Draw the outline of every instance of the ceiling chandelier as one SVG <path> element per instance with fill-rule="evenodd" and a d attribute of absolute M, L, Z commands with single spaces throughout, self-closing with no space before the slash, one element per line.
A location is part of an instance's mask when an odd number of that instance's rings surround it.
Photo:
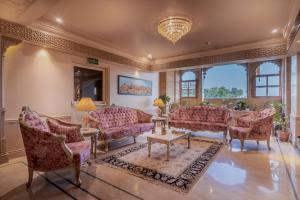
<path fill-rule="evenodd" d="M 174 44 L 191 30 L 192 22 L 191 20 L 185 17 L 177 16 L 170 16 L 160 21 L 157 28 L 159 33 L 168 40 L 172 42 Z"/>

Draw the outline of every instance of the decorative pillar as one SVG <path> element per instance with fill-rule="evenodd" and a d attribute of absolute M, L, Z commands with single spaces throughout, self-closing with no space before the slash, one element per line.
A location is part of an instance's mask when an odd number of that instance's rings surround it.
<path fill-rule="evenodd" d="M 6 149 L 6 136 L 4 130 L 5 117 L 4 98 L 4 82 L 3 67 L 4 55 L 7 49 L 11 46 L 13 46 L 18 44 L 22 41 L 21 40 L 13 39 L 14 38 L 5 37 L 0 35 L 0 78 L 1 76 L 0 83 L 0 164 L 8 161 L 8 155 Z"/>

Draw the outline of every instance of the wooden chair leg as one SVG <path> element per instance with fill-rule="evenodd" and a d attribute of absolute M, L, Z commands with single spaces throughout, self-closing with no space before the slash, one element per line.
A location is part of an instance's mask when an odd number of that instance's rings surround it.
<path fill-rule="evenodd" d="M 28 188 L 31 186 L 33 178 L 33 169 L 29 167 L 28 168 L 28 181 L 26 185 L 27 189 Z"/>
<path fill-rule="evenodd" d="M 107 141 L 106 140 L 104 144 L 105 146 L 105 152 L 108 152 L 109 145 Z"/>
<path fill-rule="evenodd" d="M 75 181 L 76 185 L 80 186 L 81 185 L 80 174 L 80 165 L 76 166 L 74 166 L 75 176 Z"/>
<path fill-rule="evenodd" d="M 241 139 L 240 141 L 241 143 L 241 152 L 243 150 L 244 146 L 244 140 Z"/>
<path fill-rule="evenodd" d="M 224 136 L 224 140 L 226 144 L 227 142 L 227 130 L 223 132 Z"/>
<path fill-rule="evenodd" d="M 133 136 L 134 142 L 135 144 L 136 142 L 136 136 Z"/>
<path fill-rule="evenodd" d="M 270 139 L 268 139 L 267 142 L 268 150 L 271 151 L 270 143 Z"/>

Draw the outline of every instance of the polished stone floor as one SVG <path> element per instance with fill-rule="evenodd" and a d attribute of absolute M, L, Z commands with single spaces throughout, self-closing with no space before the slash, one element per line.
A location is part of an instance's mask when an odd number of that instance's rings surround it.
<path fill-rule="evenodd" d="M 25 184 L 27 180 L 26 158 L 22 158 L 11 160 L 9 164 L 0 165 L 0 199 L 108 199 L 116 199 L 120 200 L 127 199 L 146 199 L 161 200 L 165 199 L 170 200 L 182 199 L 209 200 L 213 199 L 232 200 L 252 200 L 256 199 L 269 200 L 298 200 L 300 189 L 300 161 L 298 152 L 288 143 L 281 143 L 273 139 L 271 144 L 272 152 L 268 151 L 265 143 L 263 142 L 257 147 L 256 142 L 250 141 L 246 142 L 244 151 L 240 152 L 240 145 L 238 141 L 233 141 L 232 146 L 227 145 L 220 152 L 200 179 L 193 187 L 188 194 L 183 194 L 154 184 L 137 177 L 106 166 L 93 163 L 91 166 L 84 166 L 81 176 L 82 181 L 82 185 L 79 189 L 73 184 L 72 173 L 70 170 L 45 173 L 35 173 L 35 177 L 31 189 L 26 190 Z M 222 134 L 210 134 L 210 137 L 222 138 Z M 145 135 L 139 137 L 139 141 L 145 141 Z M 207 134 L 199 133 L 198 135 L 205 135 Z"/>

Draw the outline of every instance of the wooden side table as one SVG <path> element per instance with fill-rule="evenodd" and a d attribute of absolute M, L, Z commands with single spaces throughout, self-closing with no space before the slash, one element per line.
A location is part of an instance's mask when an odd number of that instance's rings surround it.
<path fill-rule="evenodd" d="M 95 128 L 81 128 L 80 130 L 81 134 L 85 137 L 91 137 L 91 154 L 94 154 L 94 158 L 96 159 L 97 147 L 97 143 L 99 132 L 99 130 Z"/>
<path fill-rule="evenodd" d="M 154 133 L 156 128 L 157 122 L 160 122 L 163 127 L 166 128 L 167 122 L 167 118 L 165 117 L 156 117 L 158 118 L 153 118 L 152 121 L 154 124 L 154 129 L 152 131 L 153 135 Z"/>

